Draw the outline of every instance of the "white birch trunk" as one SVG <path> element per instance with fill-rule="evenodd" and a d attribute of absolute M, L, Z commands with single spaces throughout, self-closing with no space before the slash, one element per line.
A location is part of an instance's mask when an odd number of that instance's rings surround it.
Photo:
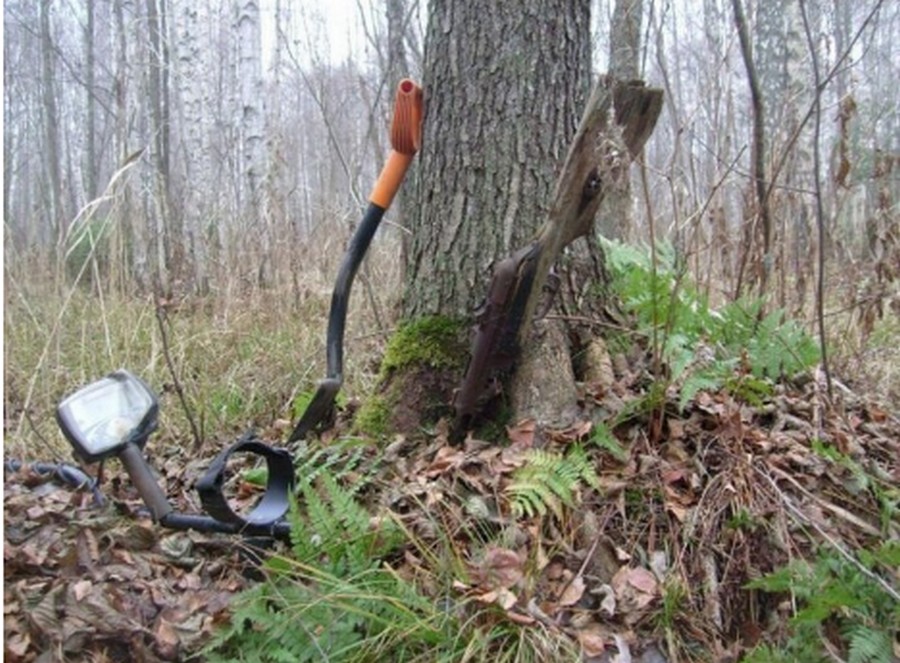
<path fill-rule="evenodd" d="M 186 177 L 182 185 L 182 201 L 184 217 L 184 227 L 195 288 L 204 293 L 208 288 L 208 256 L 206 230 L 210 211 L 208 202 L 213 194 L 208 141 L 210 97 L 209 82 L 213 77 L 202 47 L 201 30 L 209 19 L 203 3 L 183 2 L 175 13 L 177 58 L 176 86 L 180 99 L 180 118 L 183 170 Z"/>
<path fill-rule="evenodd" d="M 236 121 L 240 136 L 238 165 L 240 170 L 239 205 L 241 216 L 250 226 L 249 240 L 261 244 L 257 265 L 259 282 L 264 283 L 269 279 L 267 263 L 270 255 L 270 234 L 264 226 L 267 216 L 264 212 L 263 184 L 266 173 L 266 149 L 264 135 L 265 122 L 261 50 L 261 28 L 259 3 L 255 0 L 237 0 L 235 5 L 236 15 L 236 33 L 238 53 L 237 72 L 240 95 Z"/>

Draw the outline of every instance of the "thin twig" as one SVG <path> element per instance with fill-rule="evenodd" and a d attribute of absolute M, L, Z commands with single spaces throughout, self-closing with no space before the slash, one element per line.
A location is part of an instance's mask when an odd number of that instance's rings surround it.
<path fill-rule="evenodd" d="M 805 0 L 800 0 L 800 9 L 812 63 L 815 85 L 813 154 L 817 233 L 818 237 L 818 272 L 816 282 L 816 308 L 822 366 L 826 378 L 827 392 L 830 399 L 833 394 L 831 375 L 829 368 L 825 331 L 824 312 L 825 226 L 823 203 L 823 195 L 820 177 L 821 156 L 820 151 L 821 117 L 821 96 L 823 89 L 821 85 L 818 56 L 809 25 Z"/>
<path fill-rule="evenodd" d="M 165 309 L 158 296 L 158 302 L 156 308 L 156 317 L 161 338 L 162 352 L 168 369 L 173 382 L 173 389 L 178 397 L 189 423 L 194 441 L 194 451 L 198 451 L 202 447 L 203 439 L 198 427 L 194 419 L 193 413 L 187 401 L 183 387 L 178 377 L 171 357 L 165 325 L 166 315 Z"/>
<path fill-rule="evenodd" d="M 817 92 L 822 92 L 841 69 L 842 64 L 850 55 L 857 42 L 861 37 L 866 28 L 880 10 L 884 0 L 878 0 L 867 15 L 843 52 L 839 56 L 832 67 L 819 82 Z M 774 191 L 775 185 L 794 145 L 799 138 L 808 121 L 812 117 L 815 107 L 815 102 L 809 107 L 785 145 L 770 174 L 766 198 L 770 197 Z"/>
<path fill-rule="evenodd" d="M 770 484 L 785 506 L 790 514 L 794 516 L 797 520 L 812 527 L 842 556 L 861 573 L 877 584 L 896 601 L 900 602 L 900 594 L 882 578 L 861 564 L 841 543 L 837 541 L 798 508 L 790 497 L 784 493 L 770 475 L 755 466 L 754 470 Z M 785 478 L 792 478 L 785 474 Z"/>

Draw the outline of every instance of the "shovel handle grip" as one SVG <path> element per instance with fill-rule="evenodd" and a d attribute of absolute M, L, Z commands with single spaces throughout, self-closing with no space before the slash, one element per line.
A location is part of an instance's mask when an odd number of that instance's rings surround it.
<path fill-rule="evenodd" d="M 390 205 L 413 159 L 421 144 L 421 130 L 423 111 L 423 98 L 422 89 L 410 79 L 404 79 L 398 84 L 390 135 L 392 149 L 369 198 L 370 202 L 386 210 Z"/>

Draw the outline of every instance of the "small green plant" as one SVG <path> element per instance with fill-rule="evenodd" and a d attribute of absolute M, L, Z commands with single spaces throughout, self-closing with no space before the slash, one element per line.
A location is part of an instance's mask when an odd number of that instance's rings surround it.
<path fill-rule="evenodd" d="M 900 487 L 887 483 L 872 476 L 855 460 L 849 456 L 840 452 L 837 448 L 817 439 L 812 441 L 811 448 L 818 455 L 846 469 L 852 477 L 856 491 L 870 491 L 877 501 L 880 508 L 881 530 L 887 535 L 892 521 L 897 519 L 900 514 Z"/>
<path fill-rule="evenodd" d="M 375 438 L 386 436 L 388 432 L 390 417 L 390 408 L 384 395 L 380 394 L 371 394 L 361 406 L 354 420 L 354 427 L 357 432 Z"/>
<path fill-rule="evenodd" d="M 812 366 L 819 358 L 818 346 L 797 322 L 787 319 L 783 311 L 777 309 L 762 316 L 762 302 L 758 300 L 737 300 L 717 309 L 711 307 L 706 297 L 686 282 L 675 251 L 670 245 L 661 245 L 655 252 L 655 266 L 646 252 L 615 242 L 606 242 L 605 246 L 615 289 L 625 308 L 634 316 L 639 330 L 654 341 L 654 348 L 665 371 L 666 383 L 677 385 L 680 391 L 679 405 L 682 409 L 701 391 L 725 388 L 734 396 L 757 405 L 771 394 L 773 382 L 786 375 L 793 375 Z"/>
<path fill-rule="evenodd" d="M 681 581 L 673 577 L 667 580 L 662 586 L 660 610 L 655 614 L 658 626 L 669 632 L 676 631 L 677 621 L 686 610 L 688 603 L 688 593 Z"/>
<path fill-rule="evenodd" d="M 217 635 L 204 653 L 209 661 L 312 661 L 433 660 L 427 652 L 446 651 L 446 660 L 455 660 L 452 635 L 454 615 L 423 595 L 382 560 L 400 543 L 401 531 L 390 519 L 372 519 L 366 509 L 356 501 L 353 491 L 342 487 L 331 473 L 321 472 L 315 480 L 301 480 L 300 499 L 288 514 L 292 529 L 290 555 L 275 556 L 266 561 L 267 580 L 240 595 L 229 626 Z"/>
<path fill-rule="evenodd" d="M 599 490 L 600 483 L 595 471 L 582 447 L 575 444 L 565 456 L 542 450 L 532 450 L 528 453 L 526 464 L 515 472 L 505 491 L 510 500 L 512 512 L 516 517 L 527 516 L 544 515 L 549 511 L 562 518 L 563 506 L 574 508 L 578 489 L 584 483 Z"/>
<path fill-rule="evenodd" d="M 859 563 L 849 561 L 846 557 L 831 550 L 822 551 L 813 563 L 798 560 L 748 584 L 748 587 L 774 593 L 791 592 L 799 608 L 790 621 L 791 633 L 781 652 L 776 653 L 771 646 L 757 648 L 746 660 L 756 663 L 775 660 L 808 661 L 829 660 L 823 644 L 823 637 L 840 638 L 832 645 L 845 649 L 848 663 L 891 663 L 893 656 L 892 648 L 900 622 L 900 602 L 894 589 L 876 575 L 879 569 L 886 569 L 888 574 L 900 563 L 900 542 L 887 541 L 871 552 L 859 551 Z"/>
<path fill-rule="evenodd" d="M 616 460 L 623 462 L 627 460 L 628 454 L 621 444 L 616 438 L 608 426 L 602 423 L 593 426 L 590 439 L 591 443 L 610 453 Z"/>

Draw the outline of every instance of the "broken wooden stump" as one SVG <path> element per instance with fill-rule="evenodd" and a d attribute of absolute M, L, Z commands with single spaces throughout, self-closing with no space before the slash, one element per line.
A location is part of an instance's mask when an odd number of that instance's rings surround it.
<path fill-rule="evenodd" d="M 494 384 L 503 373 L 550 355 L 528 351 L 532 323 L 542 296 L 543 287 L 551 268 L 567 245 L 591 232 L 596 214 L 605 194 L 621 186 L 627 177 L 630 164 L 640 152 L 653 130 L 662 107 L 662 90 L 647 87 L 640 81 L 621 82 L 602 76 L 592 93 L 557 182 L 553 202 L 544 225 L 530 244 L 496 266 L 490 283 L 485 311 L 478 319 L 469 365 L 454 402 L 457 432 L 465 429 L 478 414 Z M 544 374 L 538 367 L 530 366 L 522 374 Z"/>

